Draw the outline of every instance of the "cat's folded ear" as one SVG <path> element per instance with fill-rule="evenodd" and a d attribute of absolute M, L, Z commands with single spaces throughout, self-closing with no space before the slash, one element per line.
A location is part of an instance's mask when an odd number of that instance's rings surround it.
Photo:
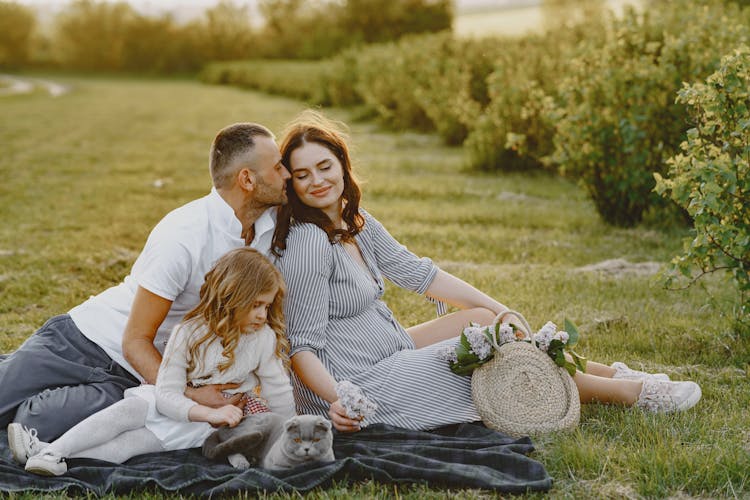
<path fill-rule="evenodd" d="M 288 432 L 294 429 L 299 427 L 299 420 L 297 416 L 296 416 L 289 418 L 284 424 L 284 430 Z"/>
<path fill-rule="evenodd" d="M 320 417 L 320 419 L 316 424 L 316 428 L 326 431 L 330 431 L 332 427 L 332 426 L 331 422 L 323 417 Z"/>

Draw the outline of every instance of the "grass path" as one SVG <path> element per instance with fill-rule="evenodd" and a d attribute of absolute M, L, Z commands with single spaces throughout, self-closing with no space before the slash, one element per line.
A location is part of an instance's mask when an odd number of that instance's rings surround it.
<path fill-rule="evenodd" d="M 665 263 L 680 247 L 685 230 L 645 226 L 627 230 L 605 227 L 579 188 L 558 178 L 517 174 L 498 176 L 465 171 L 463 150 L 443 147 L 433 136 L 385 133 L 372 123 L 353 123 L 351 133 L 359 176 L 365 180 L 364 206 L 416 253 L 428 255 L 444 267 L 524 313 L 534 326 L 568 317 L 582 328 L 581 352 L 604 363 L 623 359 L 632 365 L 698 381 L 705 397 L 693 411 L 676 415 L 648 415 L 629 409 L 587 405 L 576 433 L 538 438 L 535 457 L 544 463 L 556 481 L 550 497 L 748 497 L 750 493 L 750 388 L 748 370 L 750 340 L 735 333 L 727 313 L 733 296 L 717 275 L 697 289 L 669 293 L 653 283 L 650 273 L 613 274 L 579 269 L 610 259 L 624 259 L 631 263 Z M 72 91 L 56 99 L 42 93 L 5 96 L 0 101 L 0 177 L 0 349 L 5 352 L 16 347 L 47 319 L 122 279 L 154 225 L 167 211 L 208 192 L 207 153 L 214 132 L 235 121 L 259 121 L 280 134 L 283 124 L 305 107 L 300 102 L 222 87 L 205 86 L 191 81 L 169 80 L 54 77 Z M 348 488 L 340 486 L 313 494 L 311 498 L 341 497 L 484 498 L 482 491 L 446 492 L 419 486 L 365 484 Z M 391 287 L 386 295 L 396 314 L 406 326 L 432 318 L 435 310 L 421 299 Z M 347 121 L 347 112 L 334 111 L 333 116 Z"/>

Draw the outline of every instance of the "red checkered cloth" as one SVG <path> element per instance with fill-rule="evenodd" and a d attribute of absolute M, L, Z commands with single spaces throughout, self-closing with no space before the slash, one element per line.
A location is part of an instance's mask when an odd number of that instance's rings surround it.
<path fill-rule="evenodd" d="M 246 402 L 242 409 L 243 411 L 243 416 L 246 416 L 250 414 L 262 413 L 267 412 L 271 412 L 270 408 L 266 404 L 264 399 L 258 398 L 250 393 L 245 393 Z M 235 395 L 224 391 L 223 396 L 228 399 Z"/>
<path fill-rule="evenodd" d="M 247 402 L 243 408 L 243 416 L 251 414 L 262 413 L 271 411 L 269 407 L 265 403 L 265 401 L 258 398 L 252 396 L 248 396 Z"/>

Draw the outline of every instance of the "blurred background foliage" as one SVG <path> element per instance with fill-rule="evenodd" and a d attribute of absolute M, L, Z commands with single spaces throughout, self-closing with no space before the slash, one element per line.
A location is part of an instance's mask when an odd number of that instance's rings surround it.
<path fill-rule="evenodd" d="M 180 24 L 169 14 L 150 16 L 141 14 L 126 2 L 105 3 L 92 0 L 74 0 L 56 16 L 49 30 L 40 30 L 32 9 L 14 2 L 0 1 L 0 67 L 17 67 L 28 64 L 90 70 L 154 72 L 166 73 L 195 71 L 207 62 L 255 58 L 319 59 L 333 55 L 348 46 L 395 40 L 407 33 L 433 32 L 450 29 L 453 18 L 452 0 L 359 0 L 308 2 L 301 0 L 259 0 L 258 7 L 263 21 L 253 20 L 250 7 L 224 0 L 206 10 L 201 18 Z"/>
<path fill-rule="evenodd" d="M 750 0 L 651 0 L 613 13 L 605 0 L 546 0 L 541 4 L 542 28 L 520 36 L 461 37 L 452 32 L 455 8 L 451 0 L 259 0 L 257 12 L 225 0 L 206 10 L 203 17 L 180 23 L 168 15 L 145 16 L 128 4 L 73 0 L 55 17 L 50 28 L 42 31 L 31 10 L 14 2 L 0 1 L 0 68 L 56 68 L 90 71 L 197 74 L 205 83 L 234 85 L 297 98 L 313 105 L 355 107 L 359 117 L 374 117 L 390 129 L 435 132 L 447 145 L 463 145 L 473 170 L 534 172 L 561 175 L 579 183 L 606 224 L 629 228 L 645 220 L 659 224 L 694 224 L 695 218 L 685 206 L 655 192 L 656 177 L 668 175 L 667 160 L 677 155 L 693 123 L 686 103 L 675 101 L 683 83 L 697 84 L 719 69 L 721 58 L 750 43 Z M 734 229 L 737 242 L 746 241 L 747 229 Z M 738 272 L 747 277 L 750 263 L 743 263 Z M 741 217 L 750 218 L 746 205 L 739 208 Z"/>

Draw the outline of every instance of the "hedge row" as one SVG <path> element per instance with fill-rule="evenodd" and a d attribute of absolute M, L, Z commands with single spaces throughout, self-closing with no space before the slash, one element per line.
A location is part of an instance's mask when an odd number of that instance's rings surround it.
<path fill-rule="evenodd" d="M 683 82 L 702 81 L 717 68 L 721 57 L 750 40 L 750 10 L 716 0 L 700 1 L 677 0 L 669 2 L 652 2 L 644 12 L 628 9 L 620 16 L 607 15 L 587 20 L 585 24 L 559 26 L 542 34 L 513 39 L 457 39 L 448 33 L 406 37 L 397 42 L 348 49 L 328 61 L 295 69 L 287 63 L 251 62 L 211 66 L 204 74 L 205 81 L 220 82 L 230 67 L 241 76 L 239 84 L 302 98 L 321 105 L 363 105 L 391 127 L 435 131 L 449 144 L 465 144 L 473 167 L 486 170 L 553 169 L 582 183 L 605 221 L 625 227 L 638 223 L 646 211 L 665 206 L 664 200 L 653 193 L 654 173 L 665 173 L 665 160 L 676 153 L 688 127 L 686 107 L 674 102 Z"/>

